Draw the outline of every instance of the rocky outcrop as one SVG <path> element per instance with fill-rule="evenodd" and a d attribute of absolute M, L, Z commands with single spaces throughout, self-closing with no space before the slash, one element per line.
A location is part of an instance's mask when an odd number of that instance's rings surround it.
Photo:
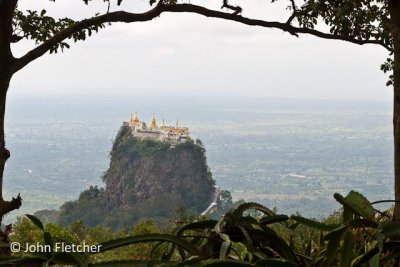
<path fill-rule="evenodd" d="M 103 178 L 106 185 L 104 196 L 104 202 L 107 207 L 118 207 L 126 209 L 144 202 L 150 199 L 156 199 L 164 202 L 167 209 L 169 201 L 173 201 L 180 200 L 181 204 L 200 213 L 209 203 L 214 191 L 214 182 L 207 167 L 204 148 L 190 141 L 171 147 L 170 143 L 144 139 L 143 140 L 133 137 L 130 132 L 129 127 L 123 126 L 120 130 L 113 147 L 109 169 L 105 174 Z M 169 199 L 172 195 L 175 199 Z"/>
<path fill-rule="evenodd" d="M 115 228 L 127 226 L 141 219 L 154 219 L 162 222 L 173 216 L 178 207 L 184 207 L 193 213 L 199 214 L 206 209 L 212 200 L 215 189 L 215 183 L 207 166 L 204 146 L 199 142 L 188 141 L 171 146 L 171 143 L 133 137 L 129 127 L 125 125 L 120 128 L 114 143 L 110 156 L 110 165 L 103 177 L 105 184 L 105 189 L 93 187 L 81 193 L 78 200 L 65 203 L 57 214 L 58 222 L 68 224 L 78 220 L 83 220 L 89 226 L 101 224 Z"/>

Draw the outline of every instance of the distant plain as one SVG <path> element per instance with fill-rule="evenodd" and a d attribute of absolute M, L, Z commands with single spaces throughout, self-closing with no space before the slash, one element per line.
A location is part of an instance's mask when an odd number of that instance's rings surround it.
<path fill-rule="evenodd" d="M 327 101 L 291 99 L 277 99 L 242 97 L 137 96 L 125 96 L 93 96 L 11 97 L 7 107 L 6 122 L 6 141 L 12 155 L 6 167 L 5 190 L 7 198 L 20 192 L 24 201 L 21 209 L 7 218 L 10 222 L 20 215 L 42 209 L 57 208 L 66 201 L 76 199 L 81 191 L 92 185 L 102 185 L 101 176 L 107 170 L 112 142 L 123 121 L 129 119 L 131 113 L 137 111 L 142 120 L 149 121 L 154 112 L 160 123 L 164 117 L 166 123 L 188 126 L 193 137 L 201 139 L 207 151 L 208 164 L 218 185 L 232 192 L 234 200 L 243 198 L 249 201 L 258 201 L 270 207 L 277 207 L 278 211 L 289 214 L 298 211 L 304 215 L 320 218 L 329 214 L 339 207 L 332 197 L 334 192 L 346 193 L 351 189 L 359 191 L 372 200 L 392 199 L 393 178 L 391 107 L 390 103 L 367 101 Z"/>

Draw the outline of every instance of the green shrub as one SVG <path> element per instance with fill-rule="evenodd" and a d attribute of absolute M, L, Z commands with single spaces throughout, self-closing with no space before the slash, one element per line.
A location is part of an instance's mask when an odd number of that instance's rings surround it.
<path fill-rule="evenodd" d="M 345 197 L 335 193 L 334 198 L 342 205 L 342 212 L 338 212 L 323 222 L 312 220 L 298 215 L 288 216 L 279 214 L 257 203 L 244 203 L 229 211 L 219 220 L 201 220 L 183 224 L 171 234 L 162 233 L 156 224 L 142 221 L 132 232 L 124 231 L 114 234 L 110 232 L 101 239 L 102 250 L 98 253 L 59 254 L 38 253 L 31 255 L 19 254 L 0 258 L 0 264 L 23 263 L 37 263 L 50 265 L 59 264 L 67 264 L 77 266 L 275 266 L 392 266 L 400 255 L 400 243 L 397 239 L 400 234 L 400 222 L 391 221 L 391 212 L 376 212 L 370 202 L 359 193 L 352 191 Z M 36 217 L 28 216 L 32 223 L 24 220 L 18 225 L 14 239 L 37 241 L 51 244 L 52 240 L 65 240 L 72 242 L 86 238 L 92 232 L 81 223 L 74 223 L 68 230 L 52 225 L 44 227 Z M 132 245 L 141 247 L 141 253 L 131 249 Z M 108 238 L 113 240 L 103 242 Z M 92 243 L 96 241 L 88 238 Z M 36 228 L 32 229 L 34 223 Z"/>

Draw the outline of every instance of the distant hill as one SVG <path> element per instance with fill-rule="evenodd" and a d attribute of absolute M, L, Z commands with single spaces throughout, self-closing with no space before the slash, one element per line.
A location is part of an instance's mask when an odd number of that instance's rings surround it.
<path fill-rule="evenodd" d="M 207 208 L 211 202 L 215 200 L 215 184 L 206 162 L 205 150 L 200 141 L 195 142 L 191 140 L 173 145 L 167 142 L 132 137 L 130 126 L 123 125 L 120 129 L 114 142 L 110 155 L 111 159 L 109 167 L 103 177 L 105 188 L 92 187 L 81 193 L 78 200 L 67 202 L 61 206 L 60 210 L 56 212 L 47 210 L 35 213 L 45 221 L 54 221 L 64 224 L 69 224 L 77 220 L 82 220 L 89 226 L 95 226 L 101 224 L 114 228 L 118 228 L 131 225 L 140 219 L 154 219 L 162 223 L 167 221 L 176 211 L 177 207 L 184 207 L 192 213 L 199 214 Z"/>

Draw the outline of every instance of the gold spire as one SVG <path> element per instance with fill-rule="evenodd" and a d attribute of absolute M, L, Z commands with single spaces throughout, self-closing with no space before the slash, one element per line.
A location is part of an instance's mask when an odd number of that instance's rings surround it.
<path fill-rule="evenodd" d="M 136 111 L 135 115 L 131 114 L 131 123 L 136 124 L 137 124 L 141 121 L 140 120 L 138 116 Z"/>
<path fill-rule="evenodd" d="M 153 130 L 158 128 L 156 120 L 154 113 L 151 121 L 150 129 Z"/>

